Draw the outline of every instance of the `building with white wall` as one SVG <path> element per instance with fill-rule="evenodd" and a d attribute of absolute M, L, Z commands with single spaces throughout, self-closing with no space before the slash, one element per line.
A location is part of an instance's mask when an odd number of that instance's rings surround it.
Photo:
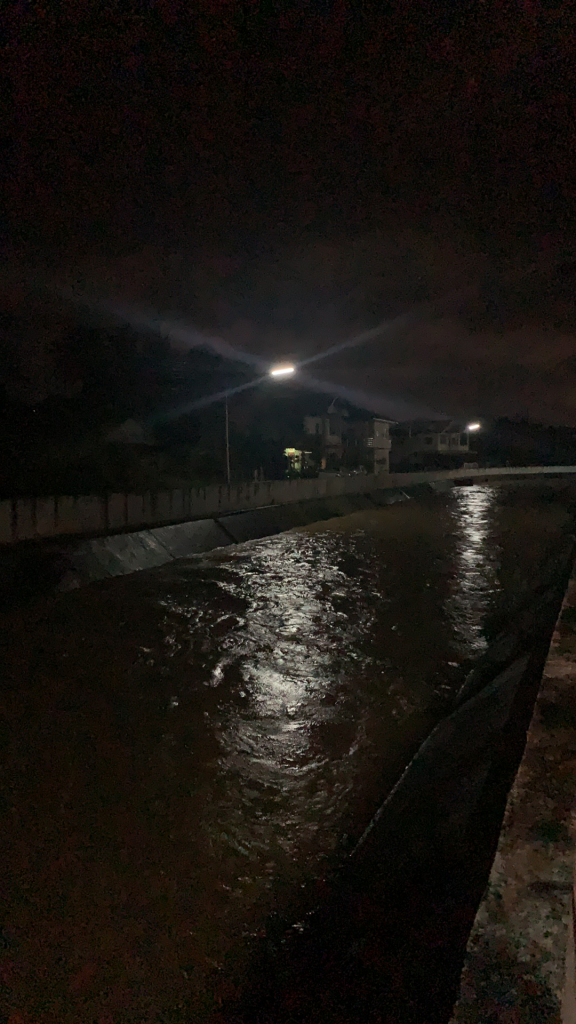
<path fill-rule="evenodd" d="M 403 469 L 409 470 L 431 468 L 457 468 L 470 456 L 470 436 L 459 424 L 449 421 L 433 421 L 402 424 L 395 429 L 392 441 L 391 460 L 392 468 L 399 471 Z"/>
<path fill-rule="evenodd" d="M 320 468 L 336 471 L 340 469 L 364 469 L 370 473 L 388 473 L 390 468 L 389 461 L 391 444 L 390 427 L 394 422 L 382 417 L 375 417 L 350 409 L 335 401 L 330 406 L 325 414 L 304 417 L 304 432 L 316 454 Z"/>

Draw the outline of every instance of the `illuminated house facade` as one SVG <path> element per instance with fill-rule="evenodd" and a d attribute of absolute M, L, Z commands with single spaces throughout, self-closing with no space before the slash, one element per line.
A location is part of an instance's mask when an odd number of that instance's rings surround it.
<path fill-rule="evenodd" d="M 364 470 L 370 473 L 388 473 L 390 468 L 389 458 L 391 445 L 390 428 L 393 421 L 360 413 L 333 402 L 325 414 L 304 417 L 304 432 L 306 440 L 306 447 L 310 449 L 319 469 L 336 472 L 340 470 Z"/>
<path fill-rule="evenodd" d="M 397 471 L 432 468 L 458 468 L 470 457 L 470 442 L 469 435 L 461 426 L 451 421 L 437 422 L 419 422 L 400 424 L 395 428 L 392 440 L 391 461 L 392 469 Z"/>

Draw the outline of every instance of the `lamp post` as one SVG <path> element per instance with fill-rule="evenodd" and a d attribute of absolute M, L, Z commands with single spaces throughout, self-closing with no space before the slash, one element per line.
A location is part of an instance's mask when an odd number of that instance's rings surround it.
<path fill-rule="evenodd" d="M 226 473 L 227 485 L 230 486 L 231 482 L 230 459 L 229 428 L 229 418 L 228 397 L 226 394 L 225 399 L 225 443 Z M 257 379 L 254 384 L 260 383 L 260 381 L 269 377 L 276 379 L 292 375 L 296 369 L 295 365 L 287 363 L 285 364 L 279 364 L 271 367 L 267 373 L 266 377 Z"/>
<path fill-rule="evenodd" d="M 231 481 L 230 466 L 229 432 L 229 420 L 228 397 L 227 395 L 225 398 L 225 440 L 226 462 L 226 475 L 228 488 L 230 486 Z"/>
<path fill-rule="evenodd" d="M 475 422 L 468 423 L 466 427 L 467 442 L 468 452 L 470 449 L 470 434 L 477 432 L 481 429 L 481 423 L 477 421 L 473 421 Z"/>

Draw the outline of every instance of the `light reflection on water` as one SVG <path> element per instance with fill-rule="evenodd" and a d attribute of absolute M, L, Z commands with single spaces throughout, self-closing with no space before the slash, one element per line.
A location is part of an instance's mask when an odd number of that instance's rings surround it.
<path fill-rule="evenodd" d="M 500 588 L 498 576 L 500 549 L 494 517 L 494 510 L 497 503 L 497 492 L 495 487 L 460 487 L 453 490 L 452 514 L 455 530 L 455 564 L 450 597 L 445 604 L 455 635 L 457 648 L 463 655 L 480 654 L 486 647 L 484 625 L 487 613 Z"/>
<path fill-rule="evenodd" d="M 504 504 L 501 491 L 471 487 L 419 502 L 364 513 L 204 556 L 62 597 L 33 624 L 22 619 L 5 648 L 17 698 L 5 761 L 21 767 L 14 770 L 11 881 L 6 919 L 18 932 L 22 986 L 40 986 L 41 1016 L 31 1008 L 30 1017 L 54 1024 L 103 1019 L 100 993 L 131 987 L 131 1016 L 110 1004 L 110 1020 L 148 1019 L 147 992 L 170 1021 L 208 1020 L 227 977 L 250 956 L 249 937 L 259 932 L 271 911 L 286 912 L 302 883 L 320 877 L 346 835 L 358 836 L 431 724 L 430 702 L 455 692 L 469 659 L 484 646 L 483 623 L 500 586 L 501 562 L 536 558 L 544 531 L 561 529 L 559 516 L 547 509 Z M 71 1003 L 69 962 L 96 963 L 93 988 L 79 1014 Z M 55 889 L 42 880 L 45 863 L 59 880 Z M 46 984 L 33 979 L 49 978 L 55 1003 L 48 1012 Z"/>
<path fill-rule="evenodd" d="M 232 555 L 203 560 L 209 589 L 217 587 L 213 598 L 221 612 L 210 621 L 201 613 L 208 594 L 200 593 L 190 605 L 165 598 L 168 647 L 173 650 L 180 646 L 183 622 L 188 636 L 188 662 L 198 668 L 197 651 L 202 652 L 202 671 L 194 686 L 218 690 L 207 727 L 213 728 L 218 748 L 215 785 L 221 796 L 203 819 L 209 831 L 228 838 L 234 848 L 254 847 L 254 812 L 262 817 L 261 805 L 265 807 L 265 836 L 261 843 L 272 857 L 278 848 L 295 857 L 318 831 L 324 831 L 323 852 L 339 839 L 332 819 L 355 784 L 355 761 L 373 704 L 362 707 L 361 690 L 354 691 L 353 681 L 378 660 L 363 650 L 363 640 L 370 633 L 378 606 L 386 601 L 373 591 L 370 568 L 354 557 L 347 573 L 342 567 L 343 555 L 350 564 L 351 551 L 343 551 L 341 539 L 328 533 L 322 536 L 290 534 L 247 546 Z M 221 623 L 226 622 L 226 631 L 219 635 Z"/>
<path fill-rule="evenodd" d="M 456 508 L 438 506 L 439 519 L 426 523 L 420 511 L 404 509 L 401 522 L 415 515 L 422 537 L 379 536 L 383 513 L 357 519 L 362 528 L 346 532 L 328 528 L 289 533 L 202 558 L 172 571 L 172 586 L 163 598 L 165 650 L 171 653 L 171 701 L 183 721 L 191 704 L 204 706 L 203 733 L 195 742 L 204 769 L 193 798 L 198 833 L 205 835 L 212 862 L 208 875 L 232 867 L 228 881 L 239 899 L 273 888 L 276 880 L 315 875 L 350 827 L 357 828 L 365 805 L 357 795 L 382 790 L 382 765 L 395 763 L 416 719 L 426 713 L 436 685 L 426 676 L 431 664 L 442 667 L 471 654 L 479 643 L 489 588 L 478 568 L 489 562 L 482 554 L 485 535 L 481 525 L 490 517 L 492 491 L 473 501 L 458 496 Z M 444 564 L 456 559 L 448 575 L 433 572 L 439 555 Z M 170 724 L 170 757 L 178 757 L 173 717 Z M 234 869 L 238 855 L 252 862 L 250 871 Z M 454 637 L 449 619 L 462 613 Z M 482 591 L 478 607 L 474 602 L 474 587 Z"/>

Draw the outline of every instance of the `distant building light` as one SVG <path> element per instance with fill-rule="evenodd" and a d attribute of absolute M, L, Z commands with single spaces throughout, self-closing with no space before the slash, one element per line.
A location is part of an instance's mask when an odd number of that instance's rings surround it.
<path fill-rule="evenodd" d="M 468 424 L 466 428 L 467 432 L 476 432 L 480 430 L 481 428 L 481 423 L 479 422 L 473 422 Z"/>

